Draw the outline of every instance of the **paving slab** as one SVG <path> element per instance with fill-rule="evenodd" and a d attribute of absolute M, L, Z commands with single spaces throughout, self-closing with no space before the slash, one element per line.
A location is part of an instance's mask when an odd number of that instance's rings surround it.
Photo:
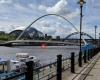
<path fill-rule="evenodd" d="M 90 69 L 91 70 L 85 80 L 100 80 L 100 58 L 99 59 L 97 59 L 100 56 L 100 54 L 97 55 L 94 58 L 87 62 L 89 62 L 83 65 L 82 67 L 78 67 L 78 65 L 75 66 L 75 73 L 74 74 L 71 73 L 70 70 L 68 71 L 63 72 L 62 80 L 81 80 L 81 77 L 82 75 L 87 75 L 87 74 L 84 74 L 87 69 L 91 68 L 91 65 L 94 64 L 96 62 L 96 64 L 93 66 L 92 70 Z M 80 73 L 81 70 L 82 72 Z M 96 61 L 97 61 L 97 62 Z M 83 70 L 83 71 L 82 70 Z M 78 76 L 77 76 L 78 75 Z M 76 76 L 76 77 L 75 77 Z"/>
<path fill-rule="evenodd" d="M 100 59 L 99 59 L 89 74 L 89 75 L 93 75 L 91 76 L 87 76 L 86 80 L 100 80 Z"/>

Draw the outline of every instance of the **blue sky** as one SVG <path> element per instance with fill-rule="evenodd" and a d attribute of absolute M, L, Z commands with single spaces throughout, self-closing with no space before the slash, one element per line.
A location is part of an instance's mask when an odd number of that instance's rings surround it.
<path fill-rule="evenodd" d="M 80 11 L 79 9 L 79 5 L 77 4 L 78 0 L 0 0 L 0 30 L 3 31 L 9 32 L 18 27 L 23 26 L 21 27 L 26 27 L 33 21 L 39 17 L 45 14 L 47 14 L 52 13 L 61 15 L 68 19 L 70 21 L 79 29 L 79 15 Z M 44 18 L 39 21 L 32 26 L 38 29 L 42 31 L 42 32 L 54 35 L 58 35 L 65 36 L 70 33 L 74 32 L 75 30 L 67 21 L 67 23 L 63 20 L 56 17 L 51 17 L 51 16 Z M 84 14 L 83 21 L 83 31 L 84 31 L 93 36 L 94 36 L 94 26 L 97 25 L 98 27 L 97 31 L 97 35 L 99 32 L 100 26 L 99 28 L 100 22 L 100 0 L 85 0 L 86 2 L 85 6 L 84 4 L 83 13 Z"/>

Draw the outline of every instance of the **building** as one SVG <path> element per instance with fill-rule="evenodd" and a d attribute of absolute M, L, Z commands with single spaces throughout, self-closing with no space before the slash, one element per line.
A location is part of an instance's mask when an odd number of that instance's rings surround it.
<path fill-rule="evenodd" d="M 52 36 L 51 36 L 47 34 L 45 34 L 45 40 L 52 40 Z"/>
<path fill-rule="evenodd" d="M 60 36 L 56 36 L 56 40 L 60 41 L 60 39 L 61 41 Z"/>
<path fill-rule="evenodd" d="M 44 39 L 44 34 L 40 31 L 39 31 L 36 29 L 32 27 L 31 27 L 27 29 L 23 34 L 21 37 L 21 39 Z M 25 30 L 25 27 L 19 27 L 9 33 L 9 35 L 15 36 L 17 38 L 23 31 L 24 30 Z"/>

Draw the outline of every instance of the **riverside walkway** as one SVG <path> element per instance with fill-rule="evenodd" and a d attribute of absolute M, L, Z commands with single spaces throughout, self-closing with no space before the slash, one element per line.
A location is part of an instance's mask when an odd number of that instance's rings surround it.
<path fill-rule="evenodd" d="M 26 65 L 25 69 L 24 67 L 23 69 L 26 71 L 22 71 L 19 75 L 19 71 L 17 75 L 16 72 L 16 71 L 7 72 L 5 73 L 4 71 L 4 74 L 1 74 L 0 79 L 1 80 L 13 80 L 21 78 L 23 78 L 19 80 L 100 80 L 99 78 L 100 76 L 99 72 L 100 73 L 99 69 L 100 71 L 100 47 L 97 48 L 91 49 L 90 49 L 86 51 L 83 52 L 82 59 L 82 67 L 79 67 L 79 55 L 75 55 L 74 51 L 73 53 L 72 51 L 71 56 L 70 58 L 63 58 L 63 56 L 61 55 L 57 55 L 57 58 L 55 62 L 45 65 L 35 68 L 34 69 L 33 64 L 34 66 L 33 61 L 30 61 L 25 63 Z M 21 70 L 21 69 L 17 69 L 20 70 Z M 14 72 L 16 73 L 11 73 Z M 10 73 L 12 74 L 9 74 Z"/>
<path fill-rule="evenodd" d="M 70 72 L 66 71 L 63 73 L 62 80 L 100 80 L 100 52 L 95 56 L 91 59 L 91 60 L 86 63 L 88 64 L 83 64 L 83 66 L 81 67 L 76 66 L 78 65 L 75 66 L 75 71 L 76 69 L 75 73 L 72 73 L 69 71 Z"/>

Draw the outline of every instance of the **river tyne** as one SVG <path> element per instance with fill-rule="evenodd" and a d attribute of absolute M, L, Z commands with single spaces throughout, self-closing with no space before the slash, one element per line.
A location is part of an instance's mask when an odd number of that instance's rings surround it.
<path fill-rule="evenodd" d="M 7 47 L 1 46 L 0 49 L 0 58 L 7 59 L 7 60 L 10 59 L 15 59 L 16 55 L 16 53 L 28 53 L 33 56 L 37 56 L 35 57 L 39 58 L 40 62 L 44 64 L 45 64 L 55 61 L 56 59 L 57 54 L 62 54 L 63 58 L 70 57 L 70 53 L 73 52 L 75 52 L 76 56 L 77 55 L 79 51 L 79 47 L 77 46 L 47 46 L 44 48 L 43 48 L 39 46 L 25 46 L 11 47 Z"/>

